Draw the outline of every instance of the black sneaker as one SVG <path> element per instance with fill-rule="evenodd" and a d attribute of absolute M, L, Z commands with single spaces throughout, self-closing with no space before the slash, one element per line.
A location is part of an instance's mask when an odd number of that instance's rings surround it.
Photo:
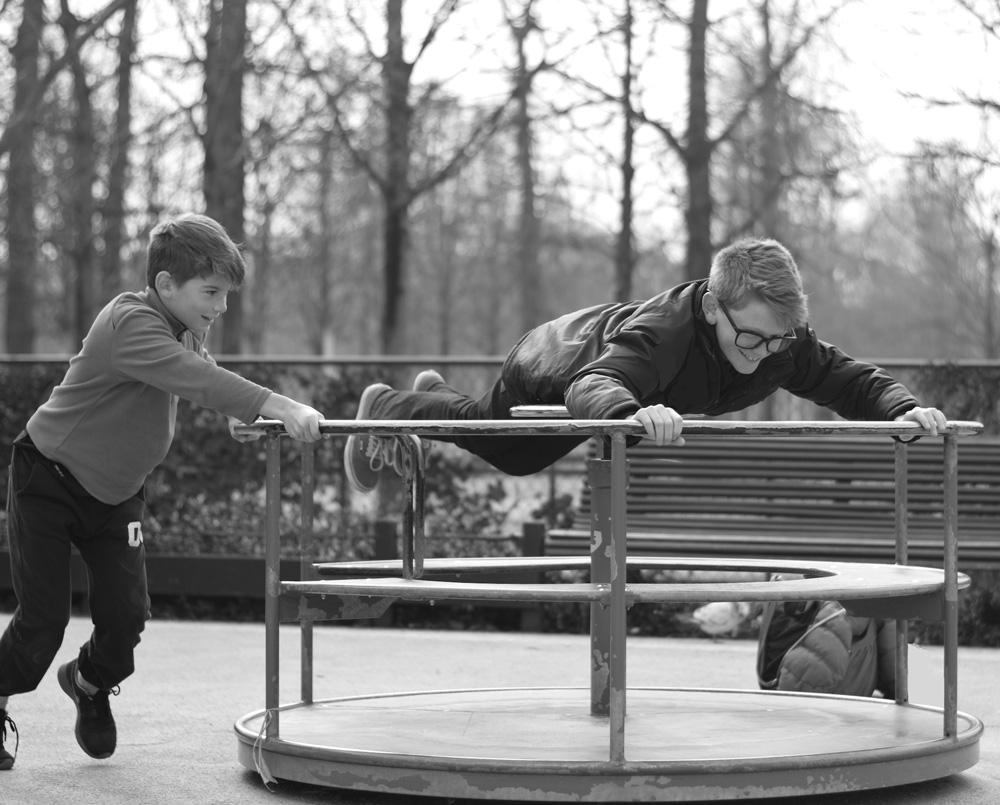
<path fill-rule="evenodd" d="M 19 744 L 19 737 L 16 726 L 12 719 L 8 716 L 5 709 L 0 709 L 0 770 L 9 770 L 13 765 Z M 11 755 L 4 747 L 4 741 L 8 738 L 7 729 L 7 723 L 16 739 L 14 755 Z"/>
<path fill-rule="evenodd" d="M 76 703 L 77 713 L 75 732 L 78 743 L 85 753 L 94 758 L 101 759 L 111 756 L 116 749 L 116 725 L 109 706 L 109 694 L 119 695 L 117 690 L 100 690 L 91 697 L 76 684 L 77 660 L 73 660 L 58 669 L 57 677 L 61 688 Z"/>

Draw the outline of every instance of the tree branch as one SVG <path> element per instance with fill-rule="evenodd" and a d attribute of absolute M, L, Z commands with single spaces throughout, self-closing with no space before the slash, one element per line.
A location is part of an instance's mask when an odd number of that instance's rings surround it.
<path fill-rule="evenodd" d="M 460 0 L 444 0 L 435 13 L 430 26 L 420 46 L 417 54 L 411 63 L 411 65 L 416 63 L 431 44 L 439 31 L 458 7 Z"/>
<path fill-rule="evenodd" d="M 10 119 L 0 137 L 0 156 L 9 150 L 11 140 L 16 132 L 36 111 L 46 91 L 56 77 L 67 65 L 75 52 L 108 21 L 111 16 L 124 7 L 128 0 L 112 0 L 105 8 L 94 15 L 81 27 L 79 35 L 67 43 L 66 49 L 61 56 L 50 64 L 46 72 L 39 81 L 31 94 L 26 100 L 24 111 Z"/>

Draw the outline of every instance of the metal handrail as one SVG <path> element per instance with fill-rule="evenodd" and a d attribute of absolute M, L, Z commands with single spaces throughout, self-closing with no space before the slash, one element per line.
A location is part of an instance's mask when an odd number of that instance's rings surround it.
<path fill-rule="evenodd" d="M 324 436 L 343 435 L 361 433 L 386 436 L 399 435 L 591 435 L 608 436 L 614 433 L 644 436 L 644 427 L 637 420 L 583 420 L 567 419 L 549 420 L 527 419 L 495 420 L 353 420 L 321 420 L 319 429 Z M 749 421 L 684 419 L 683 436 L 712 435 L 767 435 L 780 436 L 815 435 L 858 435 L 912 437 L 930 436 L 923 427 L 913 422 L 797 421 Z M 237 425 L 234 431 L 243 435 L 285 435 L 284 423 L 274 420 L 260 420 L 254 423 Z M 971 421 L 949 421 L 939 435 L 969 436 L 982 433 L 983 423 Z"/>

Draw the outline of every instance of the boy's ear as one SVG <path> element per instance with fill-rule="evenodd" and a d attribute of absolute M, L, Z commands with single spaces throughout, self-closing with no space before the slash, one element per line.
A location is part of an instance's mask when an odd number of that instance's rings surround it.
<path fill-rule="evenodd" d="M 171 274 L 167 271 L 163 270 L 156 275 L 154 283 L 156 289 L 160 295 L 169 295 L 175 288 L 175 284 Z"/>
<path fill-rule="evenodd" d="M 714 325 L 717 321 L 719 313 L 718 306 L 718 299 L 710 292 L 706 292 L 703 296 L 703 310 L 707 322 Z"/>

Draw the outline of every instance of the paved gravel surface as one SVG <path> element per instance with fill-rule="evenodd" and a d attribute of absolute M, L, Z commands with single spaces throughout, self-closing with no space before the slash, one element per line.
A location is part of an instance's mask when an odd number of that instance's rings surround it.
<path fill-rule="evenodd" d="M 56 667 L 73 657 L 90 632 L 87 619 L 73 618 L 57 660 L 37 691 L 11 699 L 11 715 L 20 729 L 20 747 L 14 769 L 0 773 L 0 803 L 15 805 L 180 805 L 307 803 L 336 803 L 340 805 L 443 805 L 443 799 L 368 794 L 281 782 L 271 791 L 237 761 L 233 724 L 238 717 L 264 707 L 264 626 L 210 622 L 152 621 L 137 652 L 137 672 L 111 701 L 119 729 L 118 751 L 110 760 L 91 760 L 77 747 L 73 733 L 75 710 L 56 682 Z M 315 699 L 389 691 L 502 686 L 571 685 L 589 686 L 588 639 L 584 636 L 377 629 L 337 626 L 316 629 Z M 985 722 L 980 762 L 970 770 L 945 779 L 877 791 L 774 800 L 787 805 L 808 802 L 814 805 L 922 805 L 926 804 L 995 805 L 1000 799 L 1000 650 L 959 649 L 959 708 Z M 754 642 L 632 637 L 629 643 L 629 685 L 754 688 Z M 281 627 L 282 702 L 298 701 L 299 661 L 297 626 Z M 937 696 L 937 683 L 925 685 L 922 677 L 913 681 L 914 698 Z M 937 667 L 941 649 L 931 648 L 918 654 L 917 675 L 927 659 Z"/>

